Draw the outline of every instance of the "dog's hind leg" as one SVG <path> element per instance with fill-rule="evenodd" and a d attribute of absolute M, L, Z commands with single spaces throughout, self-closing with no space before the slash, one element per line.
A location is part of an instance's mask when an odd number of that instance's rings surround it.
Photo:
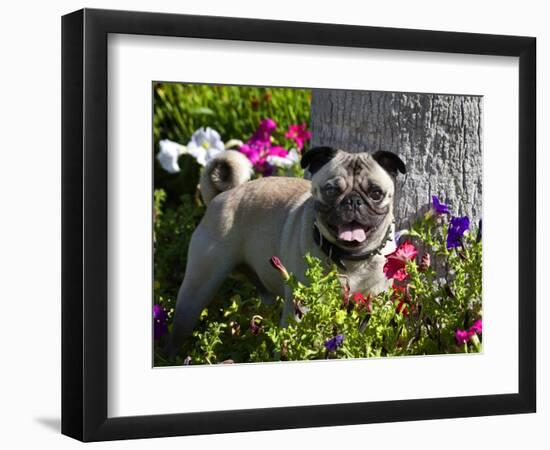
<path fill-rule="evenodd" d="M 183 343 L 192 333 L 202 310 L 210 303 L 225 278 L 234 267 L 234 256 L 230 250 L 224 247 L 222 243 L 212 240 L 206 231 L 197 229 L 190 243 L 187 266 L 184 278 L 179 290 L 176 303 L 172 332 L 164 351 L 168 357 L 174 357 L 180 349 Z"/>
<path fill-rule="evenodd" d="M 268 290 L 264 285 L 258 275 L 248 265 L 242 264 L 236 268 L 236 273 L 232 274 L 235 279 L 243 279 L 239 277 L 239 274 L 255 286 L 258 292 L 259 297 L 264 305 L 272 305 L 275 303 L 276 295 Z"/>

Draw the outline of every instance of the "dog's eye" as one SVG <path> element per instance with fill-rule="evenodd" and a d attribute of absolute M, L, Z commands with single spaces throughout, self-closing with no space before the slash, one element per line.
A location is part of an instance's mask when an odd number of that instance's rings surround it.
<path fill-rule="evenodd" d="M 368 194 L 370 198 L 374 201 L 380 201 L 383 197 L 384 194 L 383 193 L 381 189 L 377 187 L 373 187 L 369 192 Z"/>
<path fill-rule="evenodd" d="M 331 196 L 335 196 L 339 194 L 340 193 L 340 189 L 338 186 L 332 185 L 326 185 L 324 188 L 324 194 L 330 197 Z"/>

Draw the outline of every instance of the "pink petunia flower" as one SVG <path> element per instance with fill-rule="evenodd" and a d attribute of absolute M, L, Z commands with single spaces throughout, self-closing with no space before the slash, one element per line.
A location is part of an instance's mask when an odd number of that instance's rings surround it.
<path fill-rule="evenodd" d="M 268 156 L 285 157 L 288 155 L 288 151 L 282 147 L 278 146 L 270 146 L 270 147 L 266 149 L 266 155 Z"/>
<path fill-rule="evenodd" d="M 482 333 L 482 319 L 479 319 L 475 321 L 474 322 L 470 328 L 469 331 L 473 332 L 479 335 L 483 334 Z"/>
<path fill-rule="evenodd" d="M 246 143 L 240 146 L 239 150 L 248 158 L 253 165 L 255 171 L 265 176 L 272 175 L 274 167 L 270 162 L 270 157 L 276 157 L 285 158 L 288 154 L 287 150 L 278 146 L 272 146 L 271 140 L 271 136 L 277 125 L 273 119 L 268 118 L 262 120 L 258 128 Z"/>
<path fill-rule="evenodd" d="M 299 125 L 295 123 L 294 125 L 290 125 L 288 130 L 285 134 L 285 138 L 293 140 L 296 144 L 298 151 L 302 149 L 304 144 L 307 140 L 311 139 L 311 132 L 306 130 L 306 124 Z"/>
<path fill-rule="evenodd" d="M 277 126 L 276 121 L 270 118 L 266 118 L 261 121 L 259 127 L 255 132 L 249 140 L 252 141 L 264 143 L 269 144 L 271 139 L 271 135 Z"/>
<path fill-rule="evenodd" d="M 468 342 L 470 339 L 475 333 L 474 331 L 457 329 L 455 333 L 455 339 L 458 345 L 462 345 Z"/>
<path fill-rule="evenodd" d="M 476 341 L 479 343 L 477 336 L 482 334 L 482 319 L 477 319 L 468 330 L 457 329 L 455 333 L 455 337 L 456 341 L 459 345 L 464 344 L 470 341 L 475 343 Z"/>
<path fill-rule="evenodd" d="M 254 166 L 258 163 L 260 159 L 261 149 L 259 146 L 253 145 L 247 143 L 242 145 L 241 145 L 239 149 L 241 153 L 243 153 L 250 161 Z"/>
<path fill-rule="evenodd" d="M 406 265 L 407 261 L 414 260 L 418 253 L 416 247 L 408 240 L 403 243 L 392 253 L 386 256 L 386 262 L 383 268 L 386 278 L 401 281 L 405 280 L 408 276 L 406 269 Z"/>

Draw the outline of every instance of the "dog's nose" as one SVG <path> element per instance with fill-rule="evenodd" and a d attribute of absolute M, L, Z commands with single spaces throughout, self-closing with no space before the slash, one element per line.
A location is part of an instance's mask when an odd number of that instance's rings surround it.
<path fill-rule="evenodd" d="M 363 204 L 363 201 L 360 195 L 356 193 L 350 193 L 342 202 L 342 204 L 348 208 L 357 209 Z"/>

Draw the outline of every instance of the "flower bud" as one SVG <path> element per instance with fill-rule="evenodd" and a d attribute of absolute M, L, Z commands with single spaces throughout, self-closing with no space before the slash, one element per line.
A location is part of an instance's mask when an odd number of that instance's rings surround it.
<path fill-rule="evenodd" d="M 272 256 L 270 260 L 271 264 L 275 268 L 280 272 L 286 282 L 290 277 L 289 273 L 288 272 L 280 260 L 277 256 Z"/>
<path fill-rule="evenodd" d="M 264 317 L 258 315 L 254 315 L 250 321 L 250 330 L 253 335 L 258 335 L 262 329 L 261 325 L 260 327 L 260 322 L 263 318 Z"/>
<path fill-rule="evenodd" d="M 280 355 L 280 359 L 281 361 L 285 361 L 288 360 L 288 341 L 283 341 L 281 345 Z"/>
<path fill-rule="evenodd" d="M 435 213 L 433 209 L 431 207 L 424 215 L 424 220 L 428 221 L 432 219 L 435 215 Z"/>
<path fill-rule="evenodd" d="M 346 279 L 346 283 L 343 285 L 342 290 L 343 291 L 342 296 L 342 302 L 344 306 L 344 307 L 348 307 L 350 300 L 351 289 L 349 283 Z"/>
<path fill-rule="evenodd" d="M 239 336 L 240 334 L 240 324 L 237 322 L 233 321 L 230 323 L 231 331 L 231 335 L 236 336 L 234 335 Z"/>
<path fill-rule="evenodd" d="M 371 297 L 369 293 L 369 295 L 368 300 L 366 304 L 366 306 L 368 314 L 372 314 L 373 310 L 372 303 L 370 300 Z"/>
<path fill-rule="evenodd" d="M 431 258 L 429 253 L 425 253 L 422 258 L 421 261 L 419 268 L 421 272 L 425 272 L 430 267 L 431 263 Z"/>
<path fill-rule="evenodd" d="M 300 300 L 294 299 L 293 302 L 295 316 L 297 320 L 301 320 L 305 313 L 307 312 L 307 308 L 302 304 Z"/>

